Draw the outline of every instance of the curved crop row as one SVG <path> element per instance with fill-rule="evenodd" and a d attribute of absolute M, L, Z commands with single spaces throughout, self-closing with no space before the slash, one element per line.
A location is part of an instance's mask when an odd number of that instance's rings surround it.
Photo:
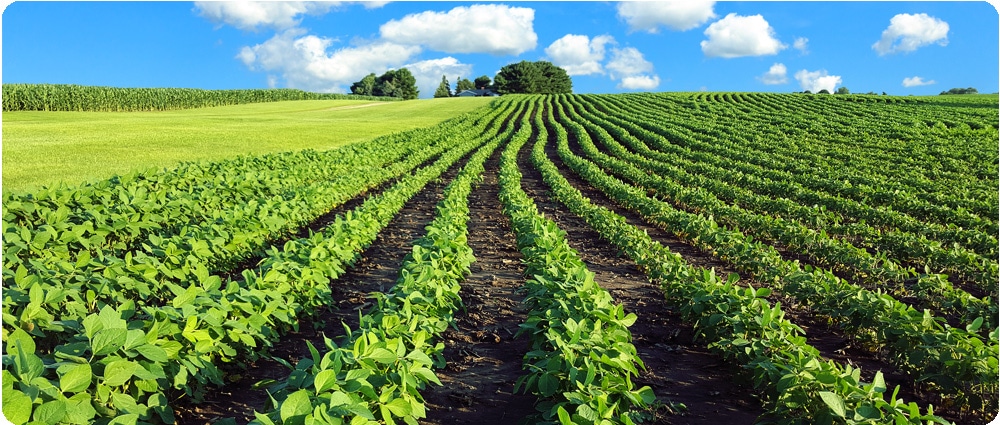
<path fill-rule="evenodd" d="M 398 419 L 412 425 L 425 416 L 424 402 L 420 392 L 429 383 L 441 384 L 432 370 L 443 366 L 443 344 L 433 342 L 444 330 L 453 325 L 453 315 L 463 305 L 459 296 L 460 283 L 468 273 L 475 256 L 467 243 L 468 199 L 473 184 L 483 171 L 485 161 L 512 132 L 509 127 L 478 150 L 458 175 L 445 189 L 444 199 L 437 205 L 437 213 L 425 236 L 415 242 L 411 252 L 404 261 L 396 285 L 386 294 L 376 294 L 377 305 L 361 317 L 358 329 L 347 331 L 344 341 L 338 344 L 326 337 L 326 351 L 322 353 L 310 344 L 311 358 L 300 360 L 288 378 L 269 387 L 275 404 L 267 411 L 256 415 L 255 424 L 341 423 L 362 424 L 394 424 Z"/>
<path fill-rule="evenodd" d="M 171 423 L 173 416 L 165 394 L 177 389 L 198 399 L 208 385 L 222 385 L 223 379 L 218 363 L 255 357 L 262 346 L 268 346 L 286 330 L 297 328 L 299 318 L 329 304 L 329 281 L 339 275 L 415 193 L 482 142 L 477 139 L 466 139 L 441 156 L 433 165 L 424 168 L 337 220 L 320 234 L 287 243 L 282 250 L 272 249 L 256 272 L 244 271 L 242 279 L 225 282 L 202 267 L 194 271 L 196 278 L 187 287 L 169 283 L 170 301 L 162 306 L 138 307 L 128 300 L 115 307 L 107 306 L 76 321 L 61 321 L 68 331 L 61 343 L 49 349 L 37 346 L 34 339 L 21 328 L 5 330 L 7 349 L 4 359 L 4 415 L 16 422 L 34 420 L 47 423 L 91 421 L 94 417 L 116 418 L 121 421 L 149 421 L 156 417 Z M 43 303 L 45 295 L 37 284 L 29 293 L 33 303 Z"/>
<path fill-rule="evenodd" d="M 502 155 L 499 173 L 500 199 L 517 237 L 517 244 L 525 258 L 526 274 L 531 277 L 523 285 L 527 293 L 525 304 L 529 308 L 528 319 L 519 332 L 528 334 L 531 346 L 523 361 L 529 374 L 519 379 L 516 386 L 539 397 L 536 407 L 541 413 L 541 423 L 582 424 L 633 424 L 633 408 L 645 408 L 656 398 L 649 387 L 635 389 L 631 379 L 643 364 L 637 354 L 628 328 L 637 318 L 632 314 L 625 314 L 622 305 L 614 305 L 609 293 L 594 282 L 594 277 L 567 242 L 564 234 L 554 222 L 542 216 L 533 202 L 520 187 L 521 174 L 517 166 L 517 153 L 533 133 L 531 123 L 525 123 Z M 535 132 L 540 128 L 535 114 Z M 538 105 L 537 96 L 530 101 Z"/>
<path fill-rule="evenodd" d="M 950 327 L 927 311 L 919 312 L 885 294 L 866 290 L 850 284 L 824 270 L 801 267 L 798 263 L 784 260 L 774 248 L 748 239 L 740 232 L 719 227 L 712 219 L 676 210 L 667 203 L 650 198 L 644 191 L 612 178 L 601 171 L 580 174 L 584 178 L 617 201 L 639 213 L 658 226 L 731 263 L 738 268 L 777 288 L 820 313 L 832 318 L 853 337 L 874 348 L 887 350 L 887 360 L 901 369 L 941 388 L 942 396 L 953 397 L 975 409 L 995 409 L 996 400 L 989 396 L 995 391 L 998 374 L 997 355 L 998 330 L 994 329 L 985 341 L 975 333 L 983 322 L 979 319 L 964 329 Z M 557 107 L 560 122 L 565 125 L 589 154 L 604 158 L 609 169 L 643 185 L 657 179 L 627 163 L 614 160 L 596 151 L 583 125 L 570 119 Z M 569 156 L 563 159 L 574 169 L 598 166 L 581 158 Z"/>
<path fill-rule="evenodd" d="M 713 270 L 695 268 L 654 240 L 645 232 L 626 223 L 623 218 L 606 209 L 592 204 L 562 176 L 544 153 L 544 138 L 539 138 L 531 158 L 558 200 L 636 262 L 649 278 L 660 283 L 668 300 L 680 307 L 683 315 L 695 324 L 697 334 L 706 340 L 713 351 L 743 366 L 758 388 L 764 390 L 770 413 L 780 423 L 882 423 L 886 422 L 922 424 L 926 421 L 947 422 L 934 416 L 932 407 L 923 412 L 915 403 L 906 403 L 896 397 L 897 388 L 889 399 L 884 399 L 888 389 L 879 371 L 871 383 L 860 382 L 860 369 L 823 360 L 816 349 L 808 345 L 801 329 L 785 319 L 780 305 L 770 305 L 764 298 L 771 291 L 766 288 L 745 288 L 735 285 L 736 275 L 721 280 Z M 550 105 L 548 121 L 553 123 L 559 150 L 568 157 L 567 133 L 554 119 Z M 604 175 L 599 169 L 591 167 L 589 172 Z"/>

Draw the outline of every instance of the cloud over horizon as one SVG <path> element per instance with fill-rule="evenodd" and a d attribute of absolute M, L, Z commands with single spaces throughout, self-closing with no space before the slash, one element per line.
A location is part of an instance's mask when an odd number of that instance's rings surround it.
<path fill-rule="evenodd" d="M 757 77 L 764 85 L 778 85 L 788 83 L 787 74 L 787 67 L 781 63 L 774 63 L 766 73 L 761 76 Z"/>
<path fill-rule="evenodd" d="M 884 30 L 880 39 L 871 46 L 880 56 L 900 52 L 911 52 L 921 47 L 932 44 L 944 46 L 948 44 L 947 35 L 949 31 L 949 25 L 945 22 L 924 13 L 918 14 L 898 14 L 891 18 L 889 27 Z"/>
<path fill-rule="evenodd" d="M 323 15 L 340 6 L 355 3 L 336 1 L 327 2 L 287 1 L 278 2 L 270 1 L 229 2 L 223 1 L 195 1 L 195 8 L 201 16 L 218 23 L 230 25 L 239 29 L 256 31 L 261 27 L 270 27 L 276 30 L 285 30 L 296 26 L 300 23 L 299 16 L 307 14 L 312 15 Z M 367 8 L 378 8 L 389 2 L 374 2 L 357 2 Z"/>
<path fill-rule="evenodd" d="M 841 76 L 833 75 L 829 75 L 826 70 L 810 71 L 804 69 L 797 72 L 794 77 L 798 80 L 802 88 L 811 92 L 816 93 L 822 90 L 826 90 L 830 93 L 834 93 L 837 86 L 841 84 L 842 80 Z"/>
<path fill-rule="evenodd" d="M 913 77 L 908 77 L 903 79 L 902 85 L 905 87 L 911 87 L 924 86 L 929 85 L 936 84 L 936 81 L 932 80 L 928 80 L 926 81 L 921 78 L 923 77 L 915 76 Z"/>
<path fill-rule="evenodd" d="M 704 54 L 709 57 L 733 58 L 747 56 L 757 56 L 774 55 L 788 47 L 775 38 L 774 30 L 762 15 L 742 16 L 731 13 L 722 19 L 711 24 L 703 33 L 709 38 L 701 42 L 701 47 Z"/>
<path fill-rule="evenodd" d="M 498 56 L 510 55 L 515 56 L 535 48 L 538 38 L 533 28 L 535 9 L 492 4 L 476 4 L 478 5 L 456 7 L 447 12 L 427 11 L 408 15 L 398 20 L 391 20 L 381 26 L 379 30 L 382 38 L 399 44 L 420 45 L 432 50 L 450 53 L 486 53 Z"/>
<path fill-rule="evenodd" d="M 597 36 L 592 39 L 585 35 L 568 34 L 555 41 L 544 50 L 546 54 L 553 64 L 566 70 L 569 76 L 578 75 L 603 74 L 604 70 L 601 64 L 605 57 L 605 45 L 610 44 L 615 44 L 614 38 L 607 35 Z"/>
<path fill-rule="evenodd" d="M 713 10 L 715 1 L 703 1 L 676 0 L 672 1 L 624 1 L 617 4 L 618 16 L 628 24 L 630 31 L 644 31 L 657 34 L 659 26 L 663 26 L 676 31 L 685 31 L 695 28 L 716 17 Z"/>

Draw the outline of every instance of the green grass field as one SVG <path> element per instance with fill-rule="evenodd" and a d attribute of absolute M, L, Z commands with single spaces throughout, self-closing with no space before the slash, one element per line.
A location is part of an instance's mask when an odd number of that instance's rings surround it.
<path fill-rule="evenodd" d="M 487 104 L 490 98 L 450 98 L 401 102 L 380 102 L 345 100 L 321 100 L 277 102 L 159 112 L 4 112 L 2 116 L 3 192 L 20 192 L 58 183 L 78 184 L 140 169 L 155 167 L 171 167 L 183 161 L 220 159 L 242 155 L 305 149 L 324 150 L 389 133 L 433 125 L 449 118 Z"/>

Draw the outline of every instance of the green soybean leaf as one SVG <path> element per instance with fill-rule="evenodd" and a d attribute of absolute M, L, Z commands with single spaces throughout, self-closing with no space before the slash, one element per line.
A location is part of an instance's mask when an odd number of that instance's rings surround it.
<path fill-rule="evenodd" d="M 34 420 L 40 422 L 48 424 L 57 424 L 64 419 L 66 412 L 66 403 L 62 400 L 53 400 L 42 404 L 36 408 L 33 414 Z"/>
<path fill-rule="evenodd" d="M 397 357 L 395 353 L 384 348 L 375 348 L 372 352 L 368 357 L 380 363 L 385 364 L 390 364 L 396 361 Z"/>
<path fill-rule="evenodd" d="M 979 330 L 982 325 L 984 321 L 982 317 L 979 317 L 974 320 L 974 322 L 966 326 L 967 333 L 968 332 L 975 332 Z"/>
<path fill-rule="evenodd" d="M 550 374 L 547 373 L 540 376 L 538 383 L 540 393 L 544 396 L 549 397 L 555 394 L 558 389 L 559 382 L 557 378 Z"/>
<path fill-rule="evenodd" d="M 94 417 L 98 414 L 92 405 L 91 394 L 87 393 L 78 393 L 67 400 L 67 414 L 63 421 L 74 424 L 88 424 L 94 422 Z"/>
<path fill-rule="evenodd" d="M 152 344 L 144 344 L 134 348 L 137 352 L 148 360 L 160 363 L 164 363 L 168 361 L 168 357 L 167 353 L 164 349 Z"/>
<path fill-rule="evenodd" d="M 32 409 L 32 402 L 30 397 L 19 391 L 7 389 L 2 392 L 2 410 L 4 417 L 12 423 L 19 424 L 27 423 L 31 419 Z"/>
<path fill-rule="evenodd" d="M 572 425 L 574 424 L 571 419 L 569 414 L 562 406 L 557 407 L 557 415 L 561 425 Z"/>
<path fill-rule="evenodd" d="M 313 409 L 310 400 L 308 390 L 299 390 L 289 395 L 282 403 L 280 409 L 280 419 L 286 424 L 292 425 L 304 423 L 305 416 L 309 414 Z"/>
<path fill-rule="evenodd" d="M 825 403 L 837 417 L 844 418 L 846 417 L 846 407 L 842 398 L 838 395 L 832 392 L 824 391 L 819 392 L 820 396 Z"/>
<path fill-rule="evenodd" d="M 66 372 L 61 375 L 59 382 L 60 390 L 64 393 L 77 393 L 86 390 L 90 386 L 93 375 L 91 365 L 87 363 L 72 365 Z"/>
<path fill-rule="evenodd" d="M 126 342 L 127 334 L 126 329 L 120 328 L 107 328 L 99 331 L 95 334 L 91 342 L 92 353 L 96 356 L 103 356 L 114 352 L 123 347 Z"/>
<path fill-rule="evenodd" d="M 335 386 L 337 382 L 336 375 L 333 370 L 323 370 L 315 375 L 314 380 L 314 384 L 315 390 L 317 394 L 321 393 Z"/>
<path fill-rule="evenodd" d="M 403 417 L 411 415 L 412 410 L 409 402 L 401 398 L 398 398 L 393 400 L 385 405 L 392 413 L 394 415 L 398 417 Z"/>
<path fill-rule="evenodd" d="M 124 384 L 133 376 L 135 369 L 138 365 L 132 362 L 125 360 L 118 360 L 110 363 L 106 366 L 103 377 L 106 385 L 111 386 L 119 386 Z"/>

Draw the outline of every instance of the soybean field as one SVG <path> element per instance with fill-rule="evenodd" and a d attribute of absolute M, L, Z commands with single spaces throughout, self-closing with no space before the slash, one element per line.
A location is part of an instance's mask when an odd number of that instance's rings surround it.
<path fill-rule="evenodd" d="M 724 423 L 865 424 L 989 423 L 998 414 L 998 165 L 998 100 L 997 95 L 913 97 L 752 93 L 642 93 L 613 95 L 507 95 L 438 124 L 374 137 L 329 150 L 298 150 L 199 162 L 101 180 L 4 194 L 3 206 L 3 415 L 13 423 L 446 424 L 713 424 Z"/>

